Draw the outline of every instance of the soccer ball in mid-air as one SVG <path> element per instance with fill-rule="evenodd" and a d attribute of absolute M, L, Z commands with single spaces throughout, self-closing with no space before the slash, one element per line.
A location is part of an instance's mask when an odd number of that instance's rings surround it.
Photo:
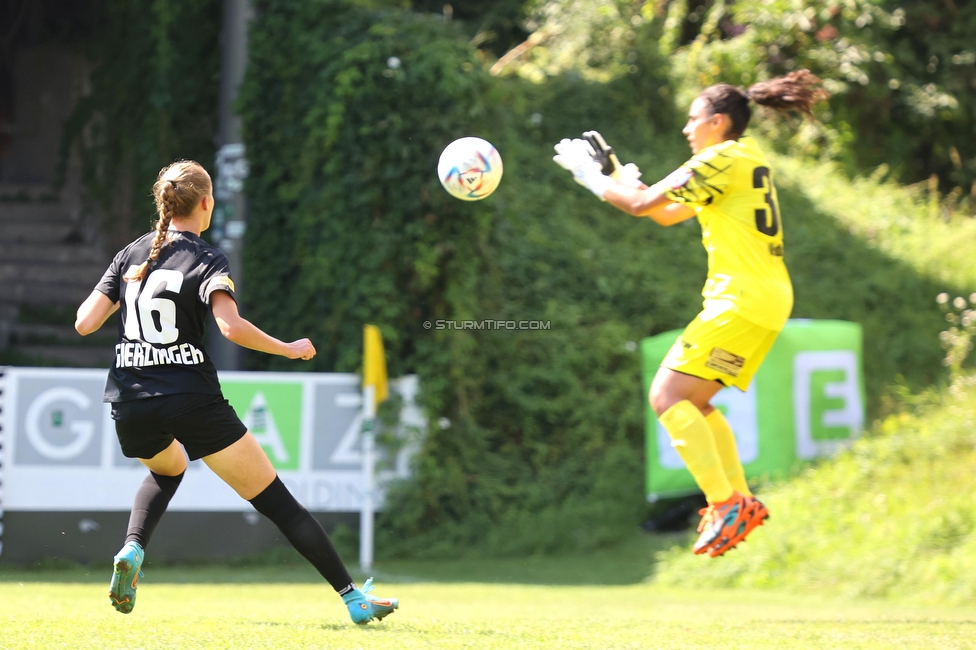
<path fill-rule="evenodd" d="M 477 137 L 463 137 L 449 144 L 440 155 L 437 168 L 439 180 L 448 193 L 461 200 L 472 201 L 484 199 L 495 191 L 501 180 L 503 169 L 501 157 L 493 145 L 485 140 Z"/>

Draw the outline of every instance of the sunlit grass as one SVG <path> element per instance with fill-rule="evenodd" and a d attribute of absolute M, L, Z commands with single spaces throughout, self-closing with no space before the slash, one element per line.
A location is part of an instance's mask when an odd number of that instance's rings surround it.
<path fill-rule="evenodd" d="M 919 272 L 921 276 L 943 283 L 948 287 L 958 286 L 976 288 L 976 266 L 972 262 L 976 249 L 976 220 L 960 213 L 951 213 L 945 199 L 921 186 L 906 187 L 885 178 L 886 169 L 876 170 L 875 174 L 851 180 L 832 165 L 790 156 L 769 154 L 778 176 L 778 184 L 799 191 L 823 212 L 832 216 L 850 232 L 889 257 Z"/>
<path fill-rule="evenodd" d="M 676 550 L 664 552 L 656 578 L 660 584 L 686 584 L 688 580 L 707 586 L 772 587 L 850 596 L 883 596 L 920 602 L 971 602 L 976 593 L 976 509 L 971 498 L 976 489 L 976 394 L 970 390 L 965 399 L 930 397 L 938 401 L 889 418 L 837 459 L 824 461 L 795 478 L 762 493 L 773 518 L 719 564 L 704 565 Z"/>
<path fill-rule="evenodd" d="M 971 639 L 976 610 L 896 607 L 876 602 L 840 602 L 770 593 L 663 588 L 645 584 L 622 586 L 561 586 L 428 582 L 382 583 L 380 593 L 401 598 L 401 609 L 383 622 L 359 629 L 348 621 L 342 604 L 327 585 L 265 582 L 207 585 L 205 571 L 198 573 L 199 583 L 154 583 L 150 578 L 140 587 L 136 610 L 126 617 L 111 609 L 104 584 L 65 584 L 57 582 L 0 583 L 2 648 L 370 648 L 499 648 L 532 650 L 538 648 L 827 648 L 964 648 Z"/>

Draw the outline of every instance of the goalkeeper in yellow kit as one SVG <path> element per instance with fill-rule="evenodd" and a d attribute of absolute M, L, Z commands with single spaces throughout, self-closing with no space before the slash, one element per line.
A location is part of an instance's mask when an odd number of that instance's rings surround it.
<path fill-rule="evenodd" d="M 769 516 L 767 508 L 750 493 L 731 429 L 723 414 L 709 402 L 724 385 L 745 390 L 790 314 L 793 302 L 792 286 L 783 259 L 783 232 L 771 168 L 757 142 L 744 134 L 751 116 L 750 101 L 783 112 L 795 111 L 811 117 L 813 104 L 827 96 L 818 78 L 805 69 L 742 89 L 724 83 L 708 87 L 692 102 L 684 131 L 694 156 L 666 178 L 649 187 L 638 181 L 639 173 L 633 165 L 621 166 L 598 132 L 585 132 L 582 139 L 562 140 L 556 147 L 555 161 L 573 173 L 575 180 L 605 201 L 634 216 L 646 216 L 666 227 L 697 216 L 708 257 L 708 277 L 703 289 L 703 309 L 678 338 L 659 368 L 650 389 L 649 402 L 707 499 L 693 551 L 717 557 L 734 547 Z"/>

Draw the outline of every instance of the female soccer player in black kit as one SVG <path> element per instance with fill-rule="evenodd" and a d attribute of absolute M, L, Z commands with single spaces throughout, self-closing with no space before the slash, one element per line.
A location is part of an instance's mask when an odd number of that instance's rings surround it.
<path fill-rule="evenodd" d="M 124 456 L 137 458 L 151 471 L 136 494 L 124 546 L 115 557 L 110 593 L 113 606 L 122 613 L 132 612 L 145 549 L 154 530 L 181 481 L 189 459 L 200 459 L 254 508 L 269 518 L 340 594 L 355 624 L 385 617 L 398 607 L 398 601 L 370 596 L 371 580 L 358 590 L 324 530 L 281 482 L 266 454 L 221 394 L 217 373 L 203 346 L 205 320 L 209 308 L 224 337 L 246 348 L 294 359 L 310 360 L 317 352 L 308 338 L 286 343 L 273 338 L 239 315 L 227 257 L 199 237 L 209 227 L 214 204 L 210 175 L 196 162 L 180 161 L 161 169 L 153 190 L 159 218 L 155 230 L 133 241 L 117 254 L 95 289 L 78 309 L 75 327 L 82 336 L 97 331 L 115 310 L 122 308 L 116 358 L 108 376 L 104 400 L 112 404 L 112 414 Z"/>

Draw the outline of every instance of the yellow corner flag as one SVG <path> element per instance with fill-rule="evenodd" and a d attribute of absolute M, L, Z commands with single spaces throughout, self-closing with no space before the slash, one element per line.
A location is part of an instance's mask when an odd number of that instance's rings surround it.
<path fill-rule="evenodd" d="M 375 404 L 385 401 L 388 397 L 388 390 L 387 373 L 381 333 L 378 327 L 371 325 L 364 325 L 363 379 L 363 388 L 372 384 L 375 388 Z"/>

